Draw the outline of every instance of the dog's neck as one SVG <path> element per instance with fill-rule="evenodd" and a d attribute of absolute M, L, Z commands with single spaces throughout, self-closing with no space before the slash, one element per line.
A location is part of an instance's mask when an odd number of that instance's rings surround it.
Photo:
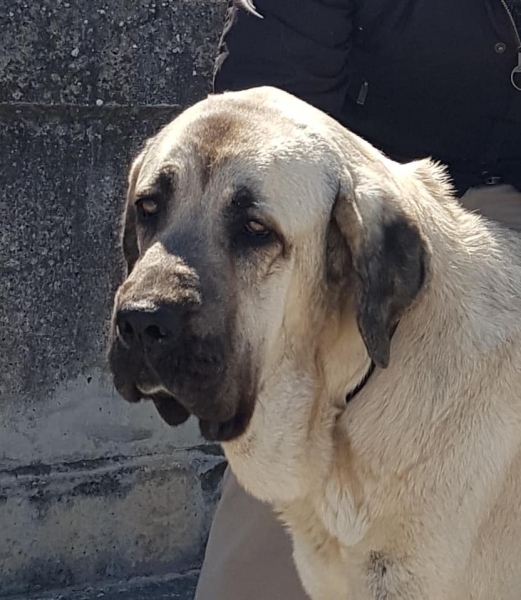
<path fill-rule="evenodd" d="M 329 316 L 328 325 L 321 333 L 319 347 L 302 355 L 284 358 L 271 375 L 272 384 L 265 382 L 269 397 L 262 393 L 258 397 L 253 417 L 247 432 L 238 440 L 223 444 L 226 454 L 232 468 L 243 486 L 257 498 L 278 505 L 285 505 L 308 496 L 320 480 L 327 479 L 338 440 L 337 421 L 346 408 L 346 396 L 362 382 L 372 364 L 357 328 L 352 311 L 345 310 L 346 315 Z"/>
<path fill-rule="evenodd" d="M 335 419 L 341 410 L 325 400 L 324 390 L 318 389 L 316 377 L 303 372 L 302 365 L 289 365 L 286 359 L 279 364 L 280 378 L 275 372 L 276 385 L 269 387 L 269 399 L 261 393 L 257 400 L 254 415 L 246 433 L 237 440 L 223 444 L 226 455 L 238 479 L 247 490 L 259 499 L 274 503 L 279 501 L 290 502 L 306 495 L 313 476 L 322 471 L 325 464 L 331 461 L 333 446 L 328 435 L 323 433 L 332 431 Z M 284 375 L 290 368 L 300 370 L 300 376 L 290 378 Z M 289 397 L 292 401 L 282 400 Z"/>

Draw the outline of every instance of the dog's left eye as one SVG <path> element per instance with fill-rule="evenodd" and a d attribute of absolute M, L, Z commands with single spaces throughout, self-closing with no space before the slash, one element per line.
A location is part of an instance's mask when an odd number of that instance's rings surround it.
<path fill-rule="evenodd" d="M 243 224 L 242 229 L 239 233 L 239 238 L 243 245 L 251 247 L 257 247 L 267 245 L 276 239 L 275 233 L 269 228 L 262 223 L 256 220 L 248 220 Z"/>
<path fill-rule="evenodd" d="M 263 238 L 269 236 L 272 232 L 265 226 L 261 223 L 254 220 L 249 220 L 244 226 L 245 233 L 257 237 Z"/>

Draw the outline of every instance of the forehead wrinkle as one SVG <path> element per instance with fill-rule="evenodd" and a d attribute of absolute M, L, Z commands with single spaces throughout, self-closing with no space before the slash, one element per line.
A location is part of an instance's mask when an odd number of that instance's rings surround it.
<path fill-rule="evenodd" d="M 244 151 L 248 143 L 248 123 L 241 116 L 226 112 L 208 113 L 202 118 L 191 123 L 186 129 L 183 137 L 187 137 L 197 156 L 204 157 L 205 162 L 211 169 L 230 158 L 236 156 Z"/>
<path fill-rule="evenodd" d="M 200 176 L 200 161 L 190 160 L 189 164 L 183 169 L 176 195 L 169 217 L 170 228 L 175 229 L 181 226 L 188 227 L 194 230 L 206 231 L 205 236 L 209 234 L 218 218 L 216 217 L 220 214 L 223 199 L 231 198 L 232 188 L 227 177 L 215 177 L 216 173 L 205 183 Z"/>

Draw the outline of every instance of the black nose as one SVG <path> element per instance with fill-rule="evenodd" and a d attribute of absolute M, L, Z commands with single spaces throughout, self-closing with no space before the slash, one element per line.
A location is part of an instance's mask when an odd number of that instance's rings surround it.
<path fill-rule="evenodd" d="M 181 306 L 151 305 L 124 305 L 117 311 L 116 318 L 117 334 L 130 347 L 144 344 L 148 346 L 167 341 L 179 332 L 186 312 Z"/>

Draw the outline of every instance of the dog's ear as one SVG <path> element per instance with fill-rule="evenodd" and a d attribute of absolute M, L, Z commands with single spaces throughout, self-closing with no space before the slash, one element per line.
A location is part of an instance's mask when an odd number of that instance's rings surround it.
<path fill-rule="evenodd" d="M 341 185 L 333 211 L 333 220 L 348 247 L 353 268 L 356 275 L 356 305 L 358 326 L 368 352 L 375 364 L 384 368 L 389 364 L 391 339 L 394 329 L 400 318 L 410 305 L 422 287 L 425 275 L 426 247 L 415 224 L 400 208 L 395 191 L 380 189 L 355 189 L 351 181 L 349 185 Z"/>
<path fill-rule="evenodd" d="M 135 188 L 146 152 L 146 147 L 133 161 L 131 165 L 128 177 L 126 198 L 122 223 L 122 243 L 123 253 L 127 266 L 127 274 L 130 274 L 139 257 L 139 248 L 136 229 L 136 213 L 134 203 Z"/>

